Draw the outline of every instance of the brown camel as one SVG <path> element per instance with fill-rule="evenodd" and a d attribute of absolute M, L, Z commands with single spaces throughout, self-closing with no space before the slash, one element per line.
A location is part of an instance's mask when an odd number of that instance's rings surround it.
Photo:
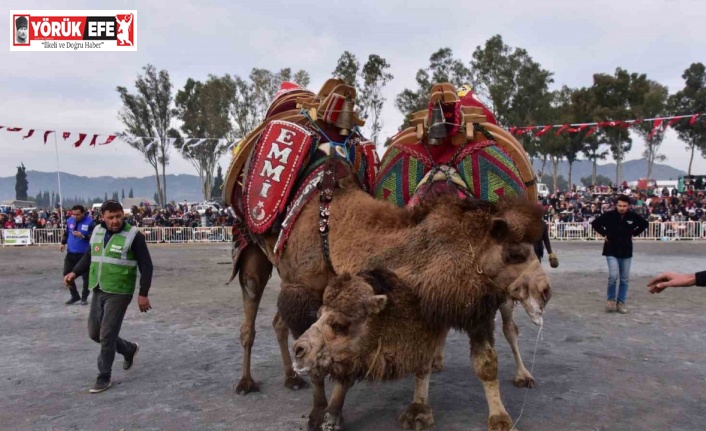
<path fill-rule="evenodd" d="M 494 316 L 500 304 L 498 298 L 504 295 L 522 303 L 534 323 L 541 324 L 543 309 L 550 296 L 549 284 L 532 251 L 532 243 L 541 232 L 541 209 L 523 199 L 494 204 L 482 201 L 442 196 L 409 210 L 373 198 L 359 188 L 350 176 L 339 181 L 330 210 L 330 258 L 333 268 L 326 264 L 318 235 L 319 203 L 308 203 L 291 233 L 289 245 L 280 258 L 277 266 L 282 280 L 278 308 L 283 320 L 297 338 L 313 324 L 328 280 L 338 272 L 356 273 L 375 268 L 386 268 L 395 272 L 421 299 L 423 317 L 428 324 L 461 329 L 469 334 L 474 369 L 483 383 L 490 410 L 489 429 L 493 431 L 508 431 L 512 423 L 501 401 L 497 377 L 497 356 L 494 349 Z M 309 418 L 310 429 L 322 429 L 323 415 L 327 405 L 322 376 L 312 375 L 314 406 Z M 273 261 L 274 237 L 264 237 L 264 248 Z"/>
<path fill-rule="evenodd" d="M 295 364 L 299 372 L 311 372 L 330 376 L 335 383 L 334 396 L 329 402 L 324 414 L 323 423 L 328 424 L 333 431 L 343 429 L 342 408 L 346 392 L 356 381 L 365 380 L 377 381 L 398 379 L 412 373 L 416 374 L 415 392 L 412 403 L 398 420 L 403 429 L 426 429 L 434 425 L 432 410 L 428 403 L 428 388 L 432 362 L 439 348 L 443 346 L 446 330 L 443 326 L 429 325 L 425 320 L 421 310 L 420 302 L 410 287 L 405 285 L 392 271 L 379 269 L 352 276 L 346 273 L 331 280 L 325 291 L 319 319 L 295 342 Z"/>

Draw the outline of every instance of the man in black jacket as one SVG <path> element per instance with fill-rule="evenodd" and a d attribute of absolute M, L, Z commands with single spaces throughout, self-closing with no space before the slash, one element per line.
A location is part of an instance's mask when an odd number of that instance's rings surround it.
<path fill-rule="evenodd" d="M 612 312 L 617 311 L 622 314 L 628 313 L 625 305 L 627 296 L 629 275 L 633 250 L 632 238 L 639 235 L 647 229 L 650 223 L 633 211 L 629 210 L 630 200 L 626 195 L 620 195 L 617 200 L 616 209 L 605 213 L 591 223 L 596 232 L 605 237 L 603 252 L 608 264 L 609 272 L 607 295 L 606 312 Z M 616 299 L 616 284 L 619 277 L 619 287 Z"/>

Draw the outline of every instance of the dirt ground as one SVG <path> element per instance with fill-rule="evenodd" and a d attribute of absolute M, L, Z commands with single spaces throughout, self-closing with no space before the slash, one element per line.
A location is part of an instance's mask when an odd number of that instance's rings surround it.
<path fill-rule="evenodd" d="M 89 307 L 63 304 L 70 296 L 60 283 L 63 256 L 56 247 L 0 248 L 0 278 L 3 287 L 0 317 L 0 430 L 304 430 L 310 405 L 310 390 L 291 392 L 283 386 L 282 365 L 271 324 L 279 288 L 277 276 L 272 278 L 262 302 L 253 360 L 254 377 L 261 384 L 261 393 L 237 396 L 231 387 L 239 378 L 242 356 L 238 333 L 242 317 L 239 286 L 223 286 L 229 274 L 229 245 L 151 245 L 156 274 L 150 297 L 154 310 L 141 315 L 134 300 L 130 306 L 120 335 L 143 346 L 134 369 L 127 373 L 120 368 L 122 357 L 117 356 L 113 375 L 114 387 L 96 396 L 86 391 L 95 380 L 98 346 L 87 337 L 86 321 Z M 654 296 L 644 289 L 649 275 L 664 269 L 693 272 L 704 268 L 706 243 L 637 243 L 633 264 L 627 316 L 603 312 L 607 268 L 598 243 L 554 243 L 562 263 L 559 269 L 548 269 L 555 293 L 549 304 L 533 372 L 539 386 L 529 392 L 518 429 L 595 431 L 701 430 L 706 419 L 706 289 L 676 289 Z M 453 332 L 448 340 L 446 370 L 432 377 L 430 396 L 438 431 L 485 430 L 487 407 L 481 386 L 470 366 L 467 336 Z M 347 430 L 398 430 L 396 419 L 412 398 L 413 379 L 384 384 L 361 384 L 351 389 L 344 412 Z M 499 330 L 497 343 L 503 401 L 513 419 L 518 417 L 526 392 L 510 384 L 515 369 L 508 346 Z M 529 369 L 538 331 L 520 309 L 516 311 L 516 319 L 522 330 L 521 349 Z"/>

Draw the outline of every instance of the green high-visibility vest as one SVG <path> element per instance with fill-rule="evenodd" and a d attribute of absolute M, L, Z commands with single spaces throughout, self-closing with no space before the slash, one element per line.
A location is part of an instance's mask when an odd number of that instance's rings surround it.
<path fill-rule="evenodd" d="M 137 228 L 125 223 L 123 230 L 112 235 L 104 248 L 104 240 L 107 230 L 101 226 L 97 226 L 93 231 L 90 242 L 91 252 L 91 262 L 89 274 L 89 288 L 93 289 L 99 285 L 104 292 L 133 295 L 137 278 L 137 262 L 136 257 L 130 249 L 133 241 L 138 232 Z"/>

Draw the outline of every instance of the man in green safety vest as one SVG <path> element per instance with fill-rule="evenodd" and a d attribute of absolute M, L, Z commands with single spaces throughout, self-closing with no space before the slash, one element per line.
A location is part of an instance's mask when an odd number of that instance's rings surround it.
<path fill-rule="evenodd" d="M 90 241 L 90 250 L 63 279 L 67 286 L 79 276 L 89 272 L 89 287 L 93 292 L 88 321 L 88 330 L 90 338 L 102 346 L 98 358 L 98 376 L 94 386 L 88 390 L 92 393 L 101 393 L 111 387 L 111 371 L 116 351 L 124 356 L 123 369 L 128 370 L 132 368 L 140 345 L 120 338 L 119 333 L 126 311 L 134 293 L 138 268 L 140 272 L 140 287 L 138 299 L 138 305 L 141 312 L 146 312 L 151 309 L 148 293 L 151 285 L 153 266 L 144 236 L 134 227 L 125 222 L 123 208 L 119 202 L 109 200 L 102 205 L 101 210 L 103 222 L 93 230 Z"/>

